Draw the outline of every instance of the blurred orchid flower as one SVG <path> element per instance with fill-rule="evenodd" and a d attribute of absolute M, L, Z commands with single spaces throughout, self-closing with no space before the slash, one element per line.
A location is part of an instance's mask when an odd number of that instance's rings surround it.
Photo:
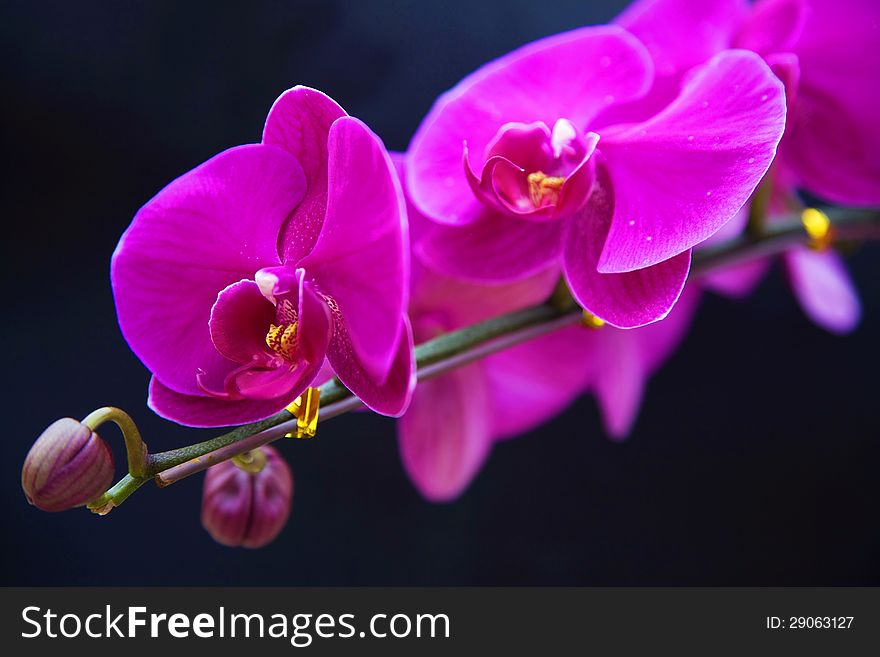
<path fill-rule="evenodd" d="M 696 0 L 640 0 L 632 5 L 616 22 L 641 39 L 650 52 L 660 75 L 646 103 L 624 110 L 631 117 L 655 110 L 671 98 L 671 91 L 691 74 L 690 69 L 728 47 L 748 49 L 762 56 L 785 85 L 788 104 L 788 123 L 773 167 L 770 218 L 789 213 L 797 188 L 839 204 L 880 206 L 880 130 L 876 118 L 880 112 L 880 49 L 880 5 L 872 0 L 761 0 L 753 4 L 742 0 L 721 0 L 709 3 Z M 788 280 L 802 308 L 814 322 L 832 332 L 845 333 L 855 329 L 861 314 L 859 299 L 840 257 L 835 252 L 795 248 L 782 255 Z M 766 262 L 737 267 L 709 276 L 708 287 L 738 297 L 749 295 L 768 266 Z M 744 228 L 745 218 L 734 224 Z"/>
<path fill-rule="evenodd" d="M 552 267 L 563 274 L 578 304 L 613 326 L 631 329 L 665 317 L 681 292 L 689 270 L 691 248 L 716 232 L 743 206 L 771 163 L 785 124 L 784 88 L 759 56 L 738 50 L 720 53 L 690 75 L 669 105 L 637 123 L 610 122 L 601 118 L 613 108 L 645 97 L 655 80 L 650 53 L 636 38 L 618 27 L 587 27 L 534 42 L 480 68 L 438 99 L 411 142 L 408 184 L 413 204 L 436 224 L 418 247 L 429 266 L 452 276 L 474 282 L 499 283 L 521 280 Z"/>

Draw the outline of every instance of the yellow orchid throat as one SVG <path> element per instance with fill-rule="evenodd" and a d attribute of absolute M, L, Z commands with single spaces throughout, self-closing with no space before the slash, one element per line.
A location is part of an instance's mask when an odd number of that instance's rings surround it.
<path fill-rule="evenodd" d="M 279 324 L 281 325 L 270 324 L 270 328 L 266 336 L 266 344 L 272 349 L 286 360 L 291 361 L 295 360 L 295 355 L 297 343 L 297 321 L 289 324 Z"/>
<path fill-rule="evenodd" d="M 565 181 L 565 177 L 557 176 L 548 176 L 544 173 L 540 171 L 532 172 L 527 177 L 529 196 L 532 203 L 536 208 L 543 207 L 547 205 L 556 205 L 559 197 L 560 191 Z"/>

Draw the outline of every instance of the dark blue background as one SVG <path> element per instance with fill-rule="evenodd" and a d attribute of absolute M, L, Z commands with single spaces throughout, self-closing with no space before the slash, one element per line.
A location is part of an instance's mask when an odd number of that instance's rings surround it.
<path fill-rule="evenodd" d="M 96 406 L 114 404 L 133 413 L 153 450 L 166 449 L 209 436 L 156 419 L 144 406 L 148 374 L 128 349 L 117 330 L 108 278 L 109 259 L 116 241 L 137 209 L 168 181 L 226 147 L 258 140 L 266 112 L 279 92 L 299 82 L 322 89 L 374 128 L 391 149 L 403 149 L 434 97 L 477 66 L 533 38 L 614 17 L 623 2 L 446 1 L 448 2 L 105 2 L 3 3 L 0 12 L 2 84 L 2 205 L 3 239 L 2 406 L 5 448 L 0 467 L 4 532 L 1 584 L 398 584 L 787 585 L 880 584 L 880 525 L 877 520 L 878 484 L 877 334 L 880 312 L 878 248 L 866 247 L 850 260 L 866 306 L 863 325 L 851 338 L 835 338 L 806 322 L 777 271 L 745 305 L 707 297 L 688 342 L 652 382 L 632 439 L 618 445 L 603 437 L 593 399 L 586 398 L 538 431 L 499 446 L 471 489 L 452 505 L 429 505 L 416 494 L 399 467 L 393 421 L 365 414 L 347 415 L 323 426 L 316 441 L 282 444 L 295 472 L 296 490 L 292 520 L 278 541 L 262 551 L 229 550 L 213 543 L 199 525 L 200 476 L 163 491 L 147 486 L 105 519 L 81 511 L 49 515 L 27 506 L 19 486 L 20 464 L 35 435 L 56 416 L 83 416 Z"/>

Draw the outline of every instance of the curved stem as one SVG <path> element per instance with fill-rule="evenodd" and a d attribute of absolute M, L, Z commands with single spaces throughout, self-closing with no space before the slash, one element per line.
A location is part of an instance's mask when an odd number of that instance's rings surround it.
<path fill-rule="evenodd" d="M 114 407 L 105 407 L 95 410 L 83 419 L 82 423 L 94 431 L 103 424 L 110 421 L 116 424 L 122 432 L 126 447 L 129 473 L 135 477 L 145 477 L 148 469 L 148 451 L 146 443 L 144 442 L 136 425 L 130 416 L 121 409 Z"/>
<path fill-rule="evenodd" d="M 496 352 L 581 321 L 581 309 L 562 303 L 555 297 L 548 302 L 494 318 L 438 337 L 416 348 L 418 380 L 422 381 Z M 154 478 L 159 487 L 163 487 L 234 456 L 272 442 L 294 429 L 296 420 L 290 412 L 284 410 L 265 420 L 241 426 L 213 439 L 175 450 L 149 455 L 146 475 Z M 703 248 L 693 256 L 692 274 L 697 277 L 720 268 L 778 254 L 792 247 L 809 243 L 809 237 L 796 216 L 767 227 L 761 235 L 746 234 L 718 246 Z M 836 241 L 872 239 L 880 239 L 880 215 L 875 211 L 832 209 L 826 211 L 833 223 Z M 361 401 L 334 378 L 321 386 L 321 422 L 361 406 Z M 126 497 L 144 482 L 134 479 L 130 482 L 122 481 L 107 494 L 119 488 L 117 495 Z"/>

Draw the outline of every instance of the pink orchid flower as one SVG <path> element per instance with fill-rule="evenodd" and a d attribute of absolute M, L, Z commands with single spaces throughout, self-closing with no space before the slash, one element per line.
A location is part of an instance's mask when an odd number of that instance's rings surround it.
<path fill-rule="evenodd" d="M 623 330 L 607 327 L 597 330 L 581 326 L 569 327 L 500 352 L 419 384 L 408 409 L 398 422 L 399 445 L 405 470 L 421 494 L 430 501 L 449 501 L 462 493 L 479 471 L 497 441 L 521 435 L 563 411 L 577 396 L 590 389 L 596 392 L 608 433 L 617 438 L 625 437 L 634 422 L 648 377 L 658 368 L 684 337 L 696 307 L 697 290 L 688 284 L 678 304 L 664 320 L 639 329 Z M 499 285 L 473 284 L 452 279 L 425 266 L 413 258 L 410 313 L 417 342 L 546 300 L 559 280 L 559 272 L 553 267 L 519 282 Z M 412 242 L 415 248 L 431 229 L 431 224 L 410 202 L 408 212 Z M 402 180 L 406 161 L 400 155 L 392 155 Z"/>
<path fill-rule="evenodd" d="M 420 245 L 420 253 L 430 265 L 446 274 L 474 282 L 499 283 L 520 280 L 551 267 L 561 271 L 579 304 L 611 325 L 630 329 L 665 317 L 681 292 L 689 270 L 691 248 L 713 234 L 740 210 L 770 165 L 785 124 L 784 88 L 756 54 L 734 50 L 720 53 L 690 75 L 667 107 L 639 123 L 615 123 L 602 118 L 615 107 L 645 97 L 654 82 L 653 63 L 643 44 L 619 27 L 589 27 L 537 41 L 482 67 L 438 99 L 411 142 L 408 185 L 414 205 L 437 225 Z"/>
<path fill-rule="evenodd" d="M 785 84 L 788 103 L 788 125 L 772 170 L 774 202 L 771 207 L 771 220 L 785 212 L 798 187 L 814 195 L 843 205 L 880 205 L 880 130 L 876 118 L 880 112 L 880 48 L 880 4 L 871 0 L 761 0 L 752 5 L 744 0 L 643 0 L 632 5 L 616 22 L 644 41 L 662 75 L 652 92 L 652 107 L 657 105 L 689 70 L 727 47 L 746 48 L 761 55 Z M 835 252 L 796 248 L 785 253 L 782 260 L 793 292 L 808 316 L 819 325 L 837 334 L 854 330 L 862 314 L 858 296 L 840 257 Z M 760 262 L 714 274 L 706 280 L 711 288 L 739 297 L 749 295 L 770 263 Z M 738 225 L 745 226 L 744 215 Z"/>
<path fill-rule="evenodd" d="M 258 420 L 280 411 L 312 384 L 325 364 L 371 409 L 389 416 L 402 414 L 415 384 L 411 332 L 405 315 L 409 278 L 405 208 L 397 176 L 380 140 L 361 122 L 347 115 L 333 100 L 314 90 L 298 86 L 283 94 L 270 109 L 261 143 L 230 148 L 172 182 L 138 212 L 113 255 L 111 274 L 120 327 L 130 346 L 153 373 L 148 404 L 162 416 L 191 426 L 222 426 Z"/>

